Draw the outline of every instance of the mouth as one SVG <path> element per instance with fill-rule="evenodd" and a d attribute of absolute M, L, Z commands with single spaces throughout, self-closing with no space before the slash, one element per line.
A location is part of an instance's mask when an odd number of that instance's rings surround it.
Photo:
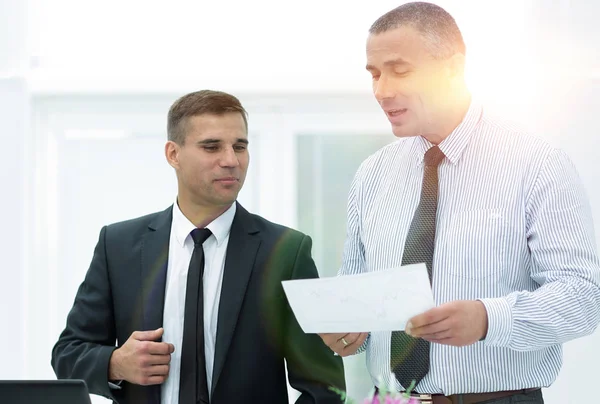
<path fill-rule="evenodd" d="M 405 108 L 401 109 L 391 109 L 385 110 L 386 114 L 389 118 L 392 118 L 400 116 L 406 113 L 407 109 Z"/>
<path fill-rule="evenodd" d="M 233 184 L 239 182 L 239 179 L 235 177 L 222 177 L 224 178 L 219 178 L 214 181 L 223 184 Z"/>

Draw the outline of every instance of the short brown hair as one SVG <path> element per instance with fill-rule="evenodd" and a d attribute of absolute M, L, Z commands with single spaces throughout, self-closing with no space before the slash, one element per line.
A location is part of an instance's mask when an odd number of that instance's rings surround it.
<path fill-rule="evenodd" d="M 247 113 L 236 96 L 224 92 L 209 90 L 202 90 L 184 95 L 174 102 L 168 113 L 167 132 L 169 140 L 181 145 L 185 144 L 186 132 L 186 124 L 189 117 L 205 114 L 213 114 L 220 115 L 232 112 L 237 112 L 241 114 L 247 130 L 248 126 Z"/>

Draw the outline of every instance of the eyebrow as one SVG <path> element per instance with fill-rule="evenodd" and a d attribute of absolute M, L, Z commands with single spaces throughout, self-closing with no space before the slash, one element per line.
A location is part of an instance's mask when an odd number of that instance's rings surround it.
<path fill-rule="evenodd" d="M 208 138 L 210 139 L 205 139 L 197 142 L 197 144 L 203 145 L 216 144 L 221 143 L 221 141 L 222 140 L 218 139 Z M 242 138 L 238 138 L 235 143 L 240 143 L 247 144 L 250 142 L 246 139 Z"/>
<path fill-rule="evenodd" d="M 388 67 L 405 66 L 412 66 L 409 62 L 401 58 L 396 58 L 398 59 L 389 60 L 385 62 L 384 61 L 384 66 Z M 373 70 L 377 70 L 375 66 L 371 65 L 367 65 L 365 69 L 369 71 Z"/>

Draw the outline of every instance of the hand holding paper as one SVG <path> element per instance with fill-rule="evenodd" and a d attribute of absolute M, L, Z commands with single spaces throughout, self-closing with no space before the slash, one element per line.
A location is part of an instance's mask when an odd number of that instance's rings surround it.
<path fill-rule="evenodd" d="M 435 306 L 425 264 L 416 264 L 369 273 L 326 278 L 294 280 L 282 282 L 287 298 L 302 329 L 307 333 L 342 333 L 404 330 L 407 321 L 412 317 L 428 310 Z"/>
<path fill-rule="evenodd" d="M 465 346 L 470 345 L 484 338 L 487 333 L 488 323 L 487 312 L 483 303 L 478 300 L 458 300 L 445 303 L 412 318 L 406 328 L 406 333 L 416 338 L 422 338 L 430 342 L 455 346 Z"/>

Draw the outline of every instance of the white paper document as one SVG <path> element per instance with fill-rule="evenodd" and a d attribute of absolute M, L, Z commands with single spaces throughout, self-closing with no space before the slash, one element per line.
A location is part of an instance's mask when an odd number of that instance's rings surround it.
<path fill-rule="evenodd" d="M 283 281 L 282 284 L 291 307 L 300 325 L 305 333 L 370 332 L 404 330 L 406 322 L 412 317 L 433 308 L 435 304 L 425 264 L 415 264 L 370 273 L 314 279 Z"/>

